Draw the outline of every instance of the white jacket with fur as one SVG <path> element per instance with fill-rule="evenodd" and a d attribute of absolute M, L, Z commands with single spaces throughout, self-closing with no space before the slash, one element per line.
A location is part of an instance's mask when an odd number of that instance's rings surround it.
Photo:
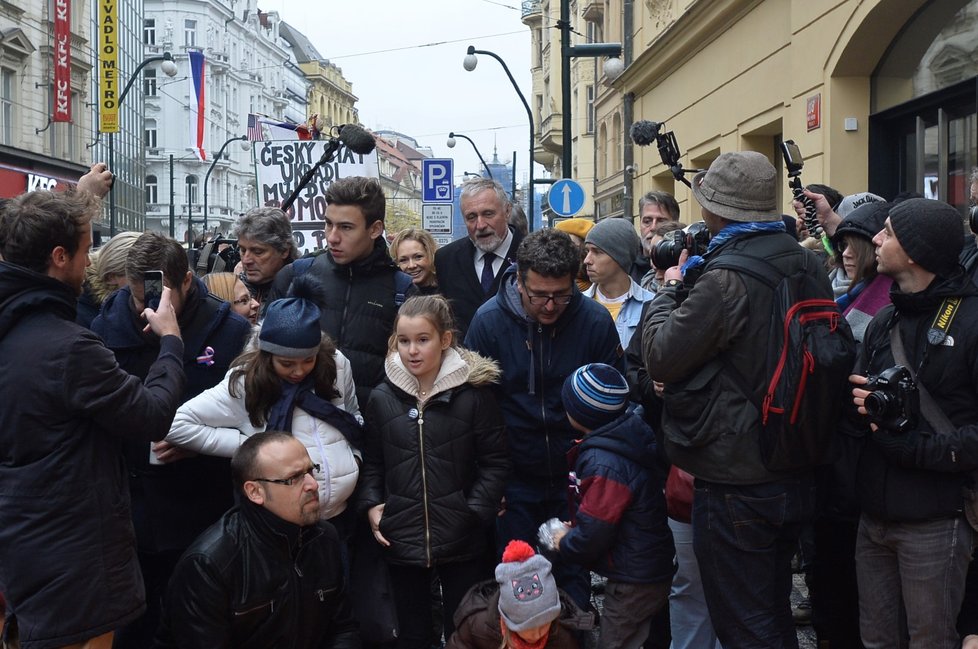
<path fill-rule="evenodd" d="M 235 392 L 241 396 L 232 398 L 229 387 L 232 368 L 222 382 L 180 406 L 165 441 L 183 448 L 207 455 L 230 457 L 245 439 L 265 429 L 251 424 L 245 405 L 243 378 L 238 380 Z M 306 446 L 312 462 L 321 466 L 315 477 L 319 483 L 320 519 L 330 519 L 345 510 L 347 500 L 353 492 L 359 476 L 359 455 L 337 429 L 296 406 L 293 417 L 292 435 Z M 351 367 L 346 357 L 339 350 L 334 355 L 337 371 L 336 388 L 341 395 L 330 402 L 361 420 Z"/>

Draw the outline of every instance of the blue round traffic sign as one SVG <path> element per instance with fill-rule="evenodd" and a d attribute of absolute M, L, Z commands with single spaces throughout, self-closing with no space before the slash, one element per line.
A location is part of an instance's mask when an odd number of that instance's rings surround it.
<path fill-rule="evenodd" d="M 553 184 L 548 194 L 548 203 L 552 211 L 557 215 L 563 217 L 569 217 L 573 216 L 582 210 L 586 199 L 583 187 L 577 182 L 571 179 L 560 179 Z"/>

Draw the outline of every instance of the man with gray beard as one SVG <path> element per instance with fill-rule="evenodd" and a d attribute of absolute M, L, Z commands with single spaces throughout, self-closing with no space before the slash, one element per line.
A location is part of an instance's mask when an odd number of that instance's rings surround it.
<path fill-rule="evenodd" d="M 457 240 L 438 250 L 435 257 L 436 273 L 440 291 L 451 303 L 461 338 L 463 338 L 475 313 L 482 304 L 497 293 L 504 270 L 515 261 L 515 255 L 523 236 L 507 225 L 512 205 L 502 186 L 492 179 L 477 178 L 468 180 L 463 184 L 460 196 L 460 207 L 468 233 L 467 238 Z"/>

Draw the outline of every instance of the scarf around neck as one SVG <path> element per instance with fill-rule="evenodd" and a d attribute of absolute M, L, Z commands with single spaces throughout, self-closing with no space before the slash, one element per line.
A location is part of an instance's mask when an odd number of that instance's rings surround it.
<path fill-rule="evenodd" d="M 771 222 L 738 222 L 729 224 L 711 238 L 705 254 L 709 255 L 724 244 L 740 236 L 753 233 L 787 232 L 782 220 Z M 688 269 L 696 269 L 702 267 L 705 263 L 704 256 L 695 255 L 689 258 L 681 270 L 685 274 Z"/>
<path fill-rule="evenodd" d="M 292 424 L 295 406 L 298 406 L 315 418 L 325 422 L 340 431 L 351 445 L 358 450 L 362 448 L 362 426 L 354 416 L 314 393 L 314 377 L 311 372 L 304 380 L 297 384 L 281 381 L 282 394 L 277 402 L 273 404 L 268 413 L 266 430 L 277 430 L 292 433 Z"/>

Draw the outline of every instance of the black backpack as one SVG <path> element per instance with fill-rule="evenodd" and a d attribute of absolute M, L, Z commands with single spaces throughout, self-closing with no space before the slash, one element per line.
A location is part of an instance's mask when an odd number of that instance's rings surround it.
<path fill-rule="evenodd" d="M 711 260 L 706 269 L 723 268 L 746 274 L 772 289 L 771 332 L 766 352 L 765 373 L 768 383 L 760 403 L 752 393 L 747 395 L 759 409 L 761 416 L 760 454 L 765 466 L 772 471 L 785 471 L 820 465 L 832 461 L 833 441 L 840 418 L 850 397 L 848 378 L 855 361 L 856 345 L 850 328 L 834 300 L 825 297 L 825 290 L 809 272 L 809 264 L 820 263 L 808 254 L 803 268 L 787 275 L 772 264 L 760 258 L 729 252 Z M 738 384 L 746 387 L 751 384 L 738 376 Z"/>

